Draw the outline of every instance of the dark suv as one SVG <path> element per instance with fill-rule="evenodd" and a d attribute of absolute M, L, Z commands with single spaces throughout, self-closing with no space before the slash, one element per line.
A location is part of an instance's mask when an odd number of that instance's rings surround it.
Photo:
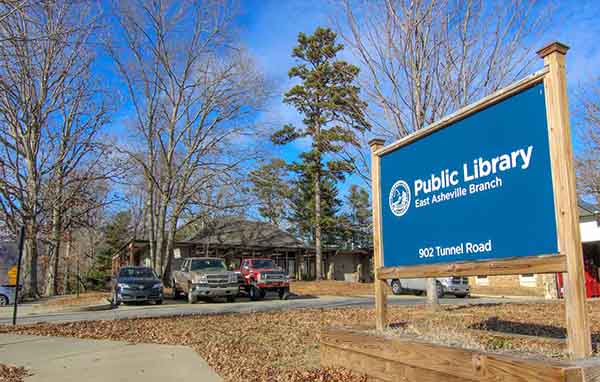
<path fill-rule="evenodd" d="M 163 300 L 163 284 L 151 268 L 147 267 L 135 267 L 130 266 L 121 268 L 113 283 L 112 292 L 112 301 L 113 305 L 117 306 L 121 303 L 136 302 L 153 302 L 157 304 L 162 304 Z"/>

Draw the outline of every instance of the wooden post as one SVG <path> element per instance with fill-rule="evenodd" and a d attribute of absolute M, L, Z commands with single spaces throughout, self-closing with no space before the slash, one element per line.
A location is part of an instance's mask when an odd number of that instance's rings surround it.
<path fill-rule="evenodd" d="M 381 223 L 382 219 L 381 214 L 381 196 L 380 163 L 380 157 L 374 153 L 384 145 L 384 140 L 380 139 L 374 139 L 369 142 L 371 150 L 371 183 L 373 216 L 373 252 L 375 271 L 374 269 L 375 279 L 374 283 L 375 291 L 375 304 L 376 326 L 377 330 L 381 330 L 385 328 L 387 320 L 386 316 L 387 314 L 387 291 L 386 280 L 379 280 L 378 276 L 379 268 L 383 267 L 382 230 Z"/>
<path fill-rule="evenodd" d="M 565 67 L 565 57 L 568 47 L 558 42 L 554 42 L 537 52 L 549 69 L 549 73 L 544 78 L 545 95 L 549 133 L 549 140 L 557 224 L 559 252 L 567 257 L 567 270 L 565 288 L 565 306 L 567 321 L 568 347 L 571 358 L 581 358 L 590 356 L 592 351 L 590 330 L 586 304 L 586 293 L 584 285 L 584 271 L 582 246 L 580 236 L 578 209 L 568 106 Z"/>
<path fill-rule="evenodd" d="M 427 297 L 427 301 L 429 309 L 434 310 L 434 311 L 439 309 L 439 300 L 437 292 L 437 278 L 427 278 L 426 281 Z"/>

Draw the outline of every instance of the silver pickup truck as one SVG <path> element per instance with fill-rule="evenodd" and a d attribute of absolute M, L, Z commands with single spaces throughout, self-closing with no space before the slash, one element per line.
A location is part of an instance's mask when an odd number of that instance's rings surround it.
<path fill-rule="evenodd" d="M 180 270 L 172 272 L 172 282 L 174 297 L 177 298 L 181 293 L 186 294 L 189 303 L 194 303 L 199 299 L 203 299 L 208 300 L 214 297 L 225 297 L 228 302 L 234 302 L 236 297 L 239 293 L 239 286 L 237 274 L 234 272 L 228 271 L 224 260 L 220 258 L 204 257 L 187 258 L 183 262 Z"/>

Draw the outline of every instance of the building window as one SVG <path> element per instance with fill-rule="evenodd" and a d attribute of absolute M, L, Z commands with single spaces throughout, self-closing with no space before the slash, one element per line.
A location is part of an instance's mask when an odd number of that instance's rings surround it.
<path fill-rule="evenodd" d="M 530 287 L 536 287 L 537 285 L 537 275 L 533 274 L 521 274 L 519 277 L 519 281 L 521 286 Z"/>
<path fill-rule="evenodd" d="M 476 276 L 475 282 L 476 280 L 476 285 L 488 286 L 489 285 L 489 281 L 488 276 Z"/>

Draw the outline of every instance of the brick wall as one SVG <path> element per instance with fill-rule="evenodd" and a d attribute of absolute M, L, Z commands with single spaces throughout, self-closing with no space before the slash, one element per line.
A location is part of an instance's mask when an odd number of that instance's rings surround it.
<path fill-rule="evenodd" d="M 482 283 L 477 281 L 476 277 L 470 277 L 469 282 L 472 288 L 472 294 L 483 294 L 509 296 L 536 296 L 543 297 L 545 294 L 544 277 L 541 275 L 536 275 L 535 279 L 535 283 L 526 283 L 522 281 L 519 275 L 511 275 L 509 276 L 488 276 L 487 281 L 487 285 L 482 285 Z"/>

